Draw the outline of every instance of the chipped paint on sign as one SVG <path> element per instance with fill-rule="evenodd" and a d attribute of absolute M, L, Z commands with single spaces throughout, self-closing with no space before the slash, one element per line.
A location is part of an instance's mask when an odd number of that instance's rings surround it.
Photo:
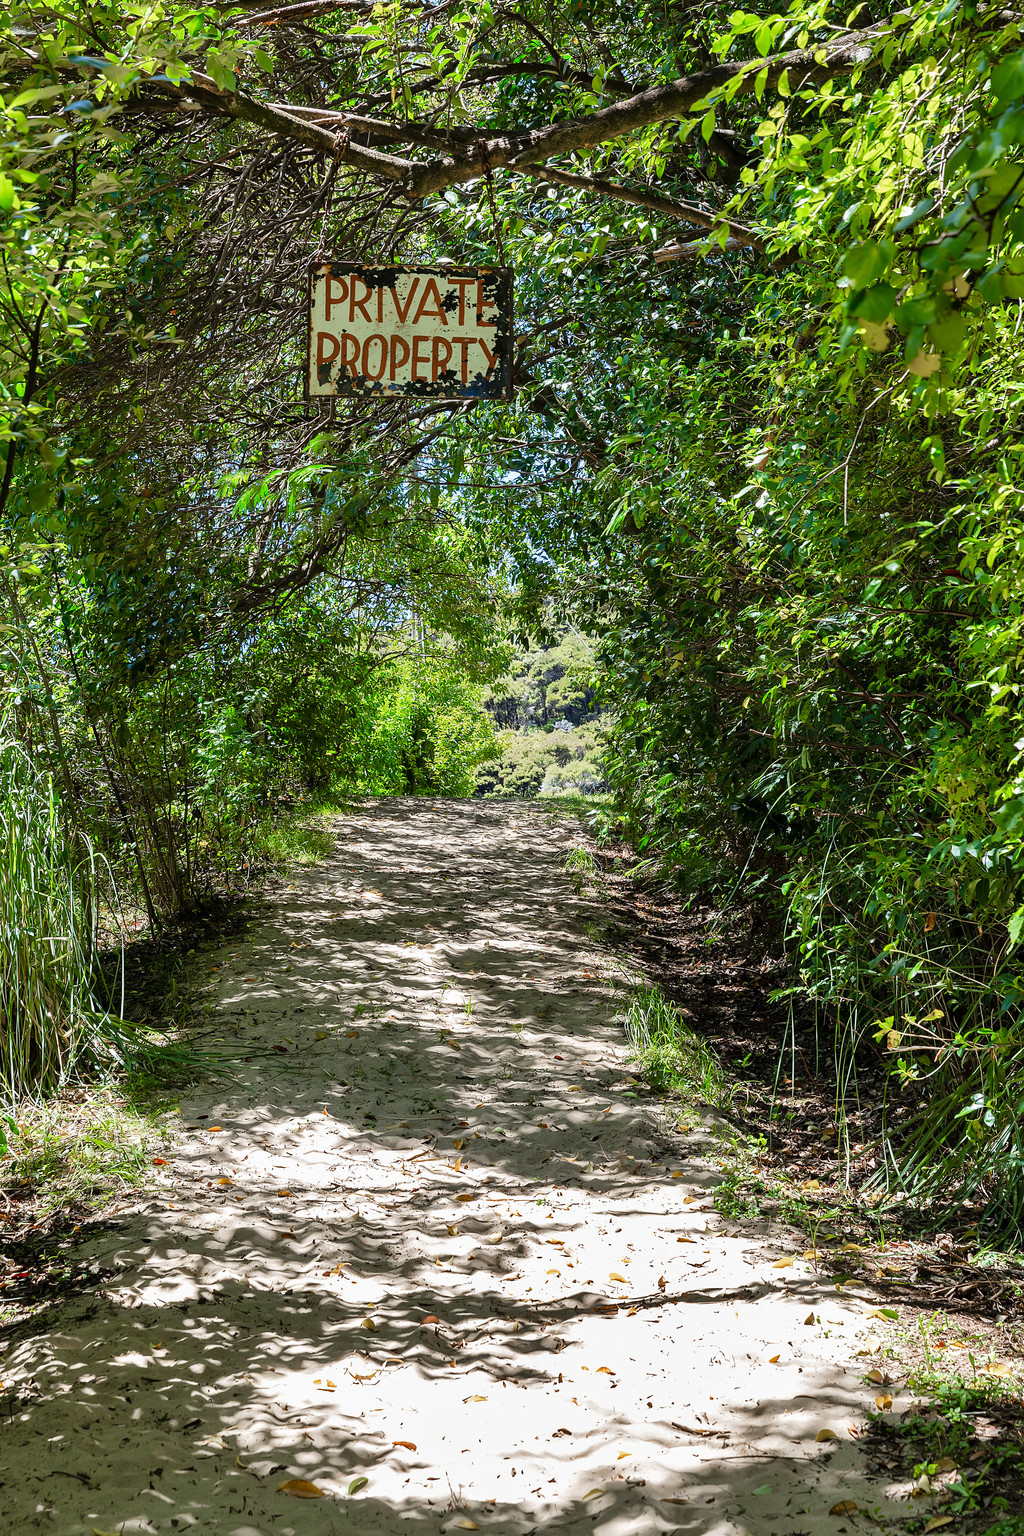
<path fill-rule="evenodd" d="M 309 274 L 309 320 L 307 390 L 308 397 L 358 396 L 511 399 L 512 273 L 506 268 L 454 266 L 375 266 L 333 260 L 313 262 Z"/>

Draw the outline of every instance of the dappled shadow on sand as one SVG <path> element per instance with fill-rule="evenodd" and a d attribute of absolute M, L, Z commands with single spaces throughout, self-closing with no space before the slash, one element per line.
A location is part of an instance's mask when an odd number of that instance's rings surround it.
<path fill-rule="evenodd" d="M 340 822 L 337 856 L 290 888 L 247 940 L 210 961 L 211 1002 L 220 1032 L 237 1048 L 238 1076 L 183 1105 L 183 1132 L 151 1192 L 92 1244 L 98 1261 L 119 1278 L 102 1293 L 40 1314 L 18 1333 L 2 1372 L 12 1394 L 0 1441 L 0 1532 L 257 1535 L 418 1529 L 661 1531 L 715 1533 L 841 1531 L 828 1509 L 844 1498 L 886 1512 L 885 1487 L 867 1477 L 849 1429 L 868 1396 L 849 1361 L 855 1303 L 823 1292 L 806 1264 L 773 1271 L 782 1234 L 721 1223 L 708 1198 L 719 1172 L 711 1130 L 693 1117 L 685 1132 L 655 1104 L 638 1105 L 624 1062 L 613 984 L 623 978 L 599 944 L 599 914 L 562 873 L 566 832 L 523 807 L 384 801 Z"/>

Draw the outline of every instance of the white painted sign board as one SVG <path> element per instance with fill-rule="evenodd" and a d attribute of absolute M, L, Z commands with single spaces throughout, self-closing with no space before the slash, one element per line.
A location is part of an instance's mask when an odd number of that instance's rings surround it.
<path fill-rule="evenodd" d="M 506 268 L 454 266 L 380 266 L 332 260 L 314 261 L 309 270 L 309 339 L 306 389 L 309 398 L 351 396 L 510 399 L 512 394 L 512 273 Z"/>

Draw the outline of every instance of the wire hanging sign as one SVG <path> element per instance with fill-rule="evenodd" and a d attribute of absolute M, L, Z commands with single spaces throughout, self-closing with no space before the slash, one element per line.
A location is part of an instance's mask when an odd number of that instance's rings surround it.
<path fill-rule="evenodd" d="M 308 346 L 305 388 L 307 398 L 370 397 L 415 397 L 441 399 L 512 399 L 513 275 L 506 263 L 486 146 L 482 139 L 478 145 L 499 258 L 497 266 L 471 266 L 442 261 L 432 265 L 398 264 L 378 265 L 314 256 L 308 270 Z"/>

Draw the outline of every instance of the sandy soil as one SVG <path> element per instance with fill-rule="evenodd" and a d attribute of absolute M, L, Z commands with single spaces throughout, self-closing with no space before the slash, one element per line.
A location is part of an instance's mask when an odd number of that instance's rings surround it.
<path fill-rule="evenodd" d="M 859 1348 L 867 1304 L 826 1287 L 799 1256 L 807 1240 L 769 1224 L 724 1221 L 711 1206 L 719 1153 L 706 1127 L 676 1131 L 676 1116 L 630 1099 L 620 1024 L 622 970 L 599 943 L 600 910 L 576 894 L 562 867 L 572 827 L 520 806 L 420 801 L 382 801 L 338 822 L 336 855 L 281 893 L 263 924 L 219 958 L 209 997 L 224 1038 L 238 1045 L 239 1072 L 183 1105 L 183 1131 L 166 1164 L 93 1249 L 118 1282 L 42 1316 L 0 1367 L 22 1401 L 0 1428 L 0 1529 L 4 1536 L 195 1532 L 208 1536 L 302 1536 L 411 1531 L 698 1533 L 702 1536 L 840 1536 L 858 1524 L 828 1510 L 847 1499 L 887 1522 L 910 1512 L 866 1472 L 855 1436 L 874 1395 Z M 323 1491 L 306 1499 L 279 1486 L 299 1479 Z"/>

